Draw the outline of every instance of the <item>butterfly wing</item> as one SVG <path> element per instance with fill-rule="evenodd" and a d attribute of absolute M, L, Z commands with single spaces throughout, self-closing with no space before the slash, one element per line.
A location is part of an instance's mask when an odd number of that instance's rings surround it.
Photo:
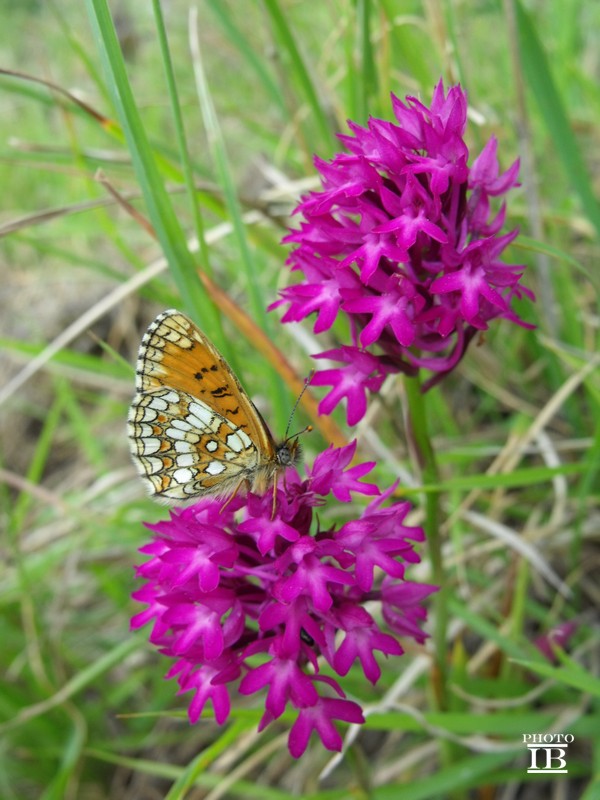
<path fill-rule="evenodd" d="M 129 414 L 128 427 L 133 458 L 151 493 L 168 502 L 184 501 L 208 495 L 225 496 L 234 493 L 245 481 L 254 487 L 258 475 L 276 472 L 275 445 L 267 426 L 223 357 L 190 319 L 177 310 L 168 310 L 159 315 L 149 327 L 142 341 L 136 371 L 136 393 Z"/>

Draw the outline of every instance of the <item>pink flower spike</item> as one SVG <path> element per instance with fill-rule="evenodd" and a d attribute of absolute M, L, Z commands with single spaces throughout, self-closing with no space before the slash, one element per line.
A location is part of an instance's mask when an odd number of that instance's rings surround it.
<path fill-rule="evenodd" d="M 397 371 L 413 376 L 421 368 L 437 374 L 423 381 L 424 389 L 433 387 L 456 367 L 476 333 L 498 317 L 519 325 L 527 325 L 510 309 L 513 298 L 531 295 L 520 283 L 524 269 L 500 262 L 500 255 L 517 232 L 500 236 L 506 213 L 505 194 L 518 185 L 519 160 L 501 173 L 496 139 L 492 137 L 472 164 L 464 137 L 467 123 L 467 96 L 459 85 L 446 89 L 440 79 L 429 104 L 412 96 L 403 100 L 391 95 L 396 122 L 371 118 L 366 128 L 349 121 L 350 133 L 338 137 L 348 152 L 336 154 L 331 161 L 314 160 L 323 187 L 302 199 L 295 212 L 302 215 L 300 226 L 283 240 L 294 245 L 287 261 L 299 282 L 282 290 L 281 302 L 287 306 L 282 322 L 296 322 L 315 314 L 314 333 L 326 332 L 345 316 L 351 336 L 336 351 L 344 366 L 319 371 L 312 384 L 331 387 L 318 406 L 320 414 L 331 414 L 340 402 L 347 400 L 347 424 L 356 425 L 366 414 L 368 392 L 378 392 L 386 376 Z M 321 351 L 314 358 L 332 357 Z"/>
<path fill-rule="evenodd" d="M 422 642 L 425 611 L 417 602 L 417 593 L 401 594 L 406 563 L 418 561 L 411 541 L 422 538 L 422 531 L 403 525 L 409 504 L 390 502 L 395 485 L 382 494 L 376 484 L 361 481 L 375 464 L 355 463 L 356 441 L 340 448 L 331 447 L 319 454 L 303 478 L 291 468 L 277 487 L 275 509 L 271 489 L 262 495 L 240 492 L 232 499 L 205 498 L 190 507 L 172 512 L 169 519 L 153 525 L 154 539 L 141 548 L 148 560 L 137 568 L 137 576 L 146 582 L 133 595 L 145 608 L 132 619 L 132 628 L 151 623 L 150 643 L 174 661 L 165 678 L 177 680 L 180 694 L 193 693 L 188 712 L 191 723 L 198 721 L 210 700 L 219 725 L 228 719 L 233 696 L 263 693 L 265 708 L 259 728 L 282 717 L 289 705 L 300 712 L 289 738 L 293 754 L 304 752 L 313 729 L 327 748 L 338 749 L 342 743 L 334 721 L 362 722 L 360 706 L 345 700 L 344 691 L 333 675 L 343 677 L 357 660 L 369 681 L 376 682 L 380 674 L 374 651 L 389 657 L 402 655 L 402 647 L 395 637 L 398 630 Z M 322 527 L 315 507 L 349 501 L 352 493 L 375 496 L 354 521 L 348 506 L 344 524 Z M 382 565 L 388 573 L 380 590 L 373 582 L 373 565 Z M 382 605 L 376 621 L 363 607 L 376 601 Z M 337 697 L 320 697 L 322 687 Z M 344 631 L 344 639 L 336 644 L 336 632 Z M 325 661 L 331 675 L 320 674 Z M 391 621 L 385 630 L 380 617 Z"/>

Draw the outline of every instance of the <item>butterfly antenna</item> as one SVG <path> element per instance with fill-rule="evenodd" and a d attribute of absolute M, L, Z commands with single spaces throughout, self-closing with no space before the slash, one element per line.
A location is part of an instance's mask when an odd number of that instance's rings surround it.
<path fill-rule="evenodd" d="M 315 369 L 312 369 L 304 381 L 304 385 L 299 395 L 296 400 L 289 417 L 285 432 L 284 438 L 286 441 L 290 438 L 294 438 L 301 433 L 308 430 L 312 430 L 312 427 L 309 425 L 293 437 L 288 437 L 289 430 L 294 416 L 298 406 L 305 392 L 310 384 L 315 373 Z"/>

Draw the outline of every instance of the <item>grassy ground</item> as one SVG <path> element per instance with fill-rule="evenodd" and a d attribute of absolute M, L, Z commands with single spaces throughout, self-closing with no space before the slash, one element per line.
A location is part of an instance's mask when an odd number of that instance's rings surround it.
<path fill-rule="evenodd" d="M 0 798 L 348 798 L 597 798 L 600 733 L 598 662 L 599 509 L 598 234 L 600 8 L 583 0 L 537 4 L 380 2 L 202 2 L 193 20 L 181 0 L 162 4 L 182 122 L 171 106 L 155 3 L 110 3 L 121 52 L 111 45 L 109 11 L 102 0 L 7 3 L 0 11 L 0 163 L 2 248 L 0 252 L 0 411 L 2 674 L 0 681 Z M 194 313 L 233 365 L 276 431 L 282 433 L 297 390 L 284 384 L 267 355 L 239 336 L 240 309 L 275 338 L 299 376 L 307 374 L 316 345 L 309 326 L 282 326 L 264 310 L 289 277 L 280 240 L 297 197 L 314 183 L 313 152 L 328 158 L 347 120 L 390 115 L 389 94 L 420 94 L 426 102 L 439 76 L 468 90 L 471 113 L 468 141 L 476 153 L 494 133 L 503 169 L 520 155 L 522 188 L 509 201 L 507 229 L 518 224 L 523 232 L 508 260 L 527 263 L 526 281 L 539 299 L 518 309 L 537 328 L 533 332 L 498 323 L 428 401 L 435 447 L 442 472 L 441 507 L 447 580 L 449 707 L 441 713 L 432 701 L 432 647 L 408 646 L 406 656 L 383 663 L 383 680 L 374 690 L 351 671 L 346 687 L 372 710 L 364 729 L 338 760 L 315 742 L 298 764 L 287 755 L 283 725 L 256 735 L 259 705 L 241 702 L 224 730 L 207 717 L 191 728 L 161 660 L 142 635 L 129 633 L 137 549 L 147 538 L 143 523 L 164 518 L 166 512 L 146 499 L 130 462 L 124 429 L 140 335 L 156 312 L 173 305 Z M 399 422 L 400 389 L 396 384 L 358 432 L 346 428 L 343 414 L 333 416 L 345 438 L 358 435 L 362 459 L 378 458 L 377 479 L 384 486 L 400 475 L 415 476 Z M 573 733 L 568 775 L 529 776 L 522 733 Z M 557 666 L 533 658 L 531 640 L 570 619 L 578 628 Z M 232 303 L 227 307 L 195 277 L 199 264 Z M 306 440 L 309 461 L 331 438 L 319 430 Z M 185 130 L 190 161 L 181 160 L 177 140 Z M 427 553 L 412 578 L 430 579 Z"/>

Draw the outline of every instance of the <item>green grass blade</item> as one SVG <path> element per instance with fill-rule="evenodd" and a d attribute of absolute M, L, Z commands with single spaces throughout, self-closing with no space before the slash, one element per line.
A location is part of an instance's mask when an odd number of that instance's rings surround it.
<path fill-rule="evenodd" d="M 192 35 L 192 46 L 194 50 L 194 71 L 198 96 L 211 152 L 216 168 L 219 181 L 224 193 L 225 203 L 233 225 L 236 242 L 242 261 L 242 266 L 246 274 L 246 284 L 254 317 L 266 329 L 269 323 L 266 312 L 266 304 L 263 294 L 263 288 L 255 261 L 250 250 L 234 181 L 230 169 L 223 136 L 206 77 L 202 57 L 196 23 L 196 14 L 191 14 L 190 19 L 190 28 Z"/>
<path fill-rule="evenodd" d="M 57 396 L 62 402 L 65 415 L 70 423 L 74 439 L 80 443 L 81 450 L 88 462 L 100 473 L 106 471 L 106 464 L 102 445 L 94 436 L 90 429 L 89 418 L 82 408 L 71 383 L 65 379 L 61 378 L 56 381 L 56 390 Z"/>
<path fill-rule="evenodd" d="M 562 261 L 575 269 L 584 277 L 593 282 L 596 278 L 584 264 L 578 259 L 566 251 L 547 242 L 543 242 L 519 233 L 518 239 L 514 243 L 512 247 L 518 250 L 521 249 L 527 252 L 532 252 L 544 254 L 559 261 Z"/>
<path fill-rule="evenodd" d="M 184 177 L 199 244 L 199 250 L 204 270 L 210 275 L 212 274 L 208 250 L 204 234 L 204 225 L 201 211 L 197 198 L 193 169 L 188 149 L 179 98 L 162 10 L 159 0 L 152 0 L 155 21 L 164 68 L 179 152 Z"/>
<path fill-rule="evenodd" d="M 580 800 L 597 800 L 598 797 L 600 797 L 600 777 L 596 777 L 587 787 L 582 795 Z"/>
<path fill-rule="evenodd" d="M 519 741 L 524 731 L 541 731 L 550 727 L 556 722 L 557 710 L 531 710 L 528 705 L 519 710 L 513 709 L 509 711 L 496 710 L 492 713 L 473 714 L 472 712 L 425 712 L 409 713 L 399 709 L 387 712 L 370 714 L 366 721 L 365 727 L 374 730 L 413 732 L 421 732 L 425 725 L 443 729 L 449 733 L 461 736 L 481 735 L 493 737 L 510 744 L 516 737 Z M 580 715 L 569 725 L 571 732 L 582 737 L 587 737 L 597 733 L 600 720 L 597 713 L 591 713 L 586 716 Z"/>
<path fill-rule="evenodd" d="M 211 9 L 229 41 L 239 52 L 249 67 L 256 75 L 260 84 L 262 85 L 273 102 L 283 114 L 287 113 L 284 100 L 276 81 L 265 65 L 265 60 L 260 57 L 241 28 L 236 23 L 232 14 L 222 0 L 207 0 L 207 5 Z"/>
<path fill-rule="evenodd" d="M 372 100 L 376 98 L 378 87 L 376 66 L 374 60 L 374 53 L 371 40 L 372 32 L 372 0 L 356 0 L 356 45 L 355 50 L 358 56 L 358 62 L 351 73 L 354 90 L 354 108 L 352 119 L 361 124 L 365 124 L 371 108 Z"/>
<path fill-rule="evenodd" d="M 194 172 L 187 144 L 183 119 L 167 36 L 160 0 L 153 0 L 153 8 L 170 101 L 173 121 L 186 188 L 197 237 L 200 260 L 203 269 L 210 277 L 212 273 L 209 248 L 206 242 L 204 221 L 196 190 Z M 204 303 L 203 309 L 204 313 L 203 326 L 213 333 L 217 330 L 222 340 L 223 336 L 220 316 L 210 297 L 207 294 L 208 302 Z"/>
<path fill-rule="evenodd" d="M 437 57 L 435 66 L 438 70 L 432 69 L 430 62 L 432 55 L 431 39 L 427 37 L 427 33 L 419 24 L 419 17 L 406 17 L 401 21 L 397 21 L 398 11 L 398 6 L 395 0 L 379 0 L 379 5 L 387 23 L 391 40 L 392 60 L 391 69 L 402 72 L 407 71 L 417 84 L 426 87 L 433 85 L 438 78 L 435 72 L 441 70 L 442 58 Z M 396 86 L 392 85 L 391 90 L 397 94 L 401 94 Z M 382 99 L 389 106 L 387 97 Z M 433 59 L 437 56 L 434 50 Z"/>
<path fill-rule="evenodd" d="M 108 765 L 117 765 L 136 774 L 159 777 L 167 781 L 175 782 L 166 798 L 180 798 L 186 800 L 194 795 L 183 788 L 189 784 L 188 780 L 183 780 L 188 768 L 182 768 L 165 760 L 136 758 L 107 750 L 96 748 L 92 749 L 88 748 L 85 753 L 93 758 Z M 255 781 L 237 779 L 229 788 L 228 797 L 246 800 L 289 800 L 289 791 L 275 788 Z M 224 784 L 222 774 L 205 769 L 197 772 L 193 786 L 199 788 L 217 790 Z M 323 795 L 310 793 L 310 800 L 318 800 L 322 795 L 325 800 L 346 800 L 346 794 L 329 793 Z M 205 764 L 202 753 L 191 764 Z M 231 748 L 234 744 L 227 735 L 226 742 Z"/>
<path fill-rule="evenodd" d="M 449 598 L 449 605 L 450 611 L 460 619 L 467 623 L 470 629 L 491 642 L 494 642 L 500 650 L 513 659 L 519 659 L 524 660 L 528 654 L 521 644 L 513 640 L 508 636 L 503 634 L 494 624 L 477 614 L 468 606 L 455 598 Z"/>
<path fill-rule="evenodd" d="M 429 800 L 433 798 L 448 797 L 459 790 L 465 790 L 482 786 L 488 783 L 490 779 L 490 772 L 513 760 L 519 752 L 519 748 L 515 747 L 514 751 L 498 753 L 489 753 L 469 756 L 454 764 L 443 767 L 430 776 L 424 777 L 407 785 L 402 783 L 402 788 L 395 784 L 380 787 L 373 792 L 373 800 Z"/>
<path fill-rule="evenodd" d="M 50 458 L 55 435 L 59 426 L 64 409 L 63 398 L 57 397 L 45 417 L 42 429 L 38 437 L 35 449 L 25 477 L 29 483 L 37 485 L 40 481 L 46 464 Z M 21 530 L 28 510 L 32 502 L 31 494 L 22 491 L 15 500 L 8 522 L 8 530 L 14 534 Z"/>
<path fill-rule="evenodd" d="M 589 179 L 589 174 L 575 137 L 561 98 L 556 86 L 547 57 L 528 12 L 524 8 L 522 2 L 516 1 L 518 32 L 518 43 L 521 62 L 531 92 L 539 108 L 549 134 L 554 142 L 555 150 L 562 162 L 566 173 L 574 189 L 579 196 L 584 211 L 600 235 L 600 208 Z"/>
<path fill-rule="evenodd" d="M 97 89 L 106 102 L 110 104 L 110 97 L 107 87 L 102 79 L 98 66 L 92 55 L 93 51 L 88 51 L 82 42 L 77 32 L 72 26 L 68 18 L 68 11 L 61 9 L 58 4 L 52 3 L 49 7 L 52 13 L 55 17 L 65 40 L 83 64 L 87 74 L 92 80 Z"/>
<path fill-rule="evenodd" d="M 550 482 L 554 477 L 585 474 L 596 465 L 589 458 L 573 463 L 564 464 L 558 467 L 533 467 L 514 470 L 508 473 L 458 476 L 439 483 L 430 483 L 416 488 L 406 486 L 400 487 L 397 491 L 399 496 L 408 496 L 420 493 L 433 493 L 457 491 L 484 490 L 492 490 L 501 488 L 522 487 Z"/>
<path fill-rule="evenodd" d="M 87 0 L 88 11 L 108 80 L 114 104 L 130 150 L 137 178 L 141 186 L 150 218 L 166 257 L 186 310 L 195 317 L 200 311 L 210 317 L 207 297 L 196 274 L 196 266 L 187 246 L 183 231 L 178 221 L 159 172 L 155 157 L 139 113 L 127 75 L 123 58 L 106 0 Z"/>
<path fill-rule="evenodd" d="M 24 707 L 19 716 L 0 726 L 2 732 L 22 725 L 36 716 L 46 713 L 49 709 L 57 707 L 87 687 L 94 684 L 100 676 L 117 665 L 121 664 L 125 658 L 138 648 L 142 639 L 142 635 L 129 634 L 125 640 L 117 644 L 101 657 L 81 670 L 70 679 L 64 683 L 58 691 L 46 700 Z"/>
<path fill-rule="evenodd" d="M 290 74 L 297 84 L 310 110 L 321 136 L 321 144 L 315 143 L 314 150 L 325 154 L 332 151 L 335 144 L 333 134 L 312 79 L 300 52 L 291 28 L 286 20 L 286 16 L 277 0 L 264 0 L 264 4 L 271 21 L 276 38 L 289 60 L 290 66 Z"/>
<path fill-rule="evenodd" d="M 72 725 L 70 730 L 65 725 L 61 726 L 60 736 L 63 740 L 62 756 L 54 779 L 41 796 L 39 800 L 63 800 L 69 793 L 68 788 L 73 779 L 78 767 L 86 741 L 86 729 L 83 716 L 78 714 L 75 709 L 69 708 Z"/>
<path fill-rule="evenodd" d="M 180 800 L 187 796 L 188 792 L 196 783 L 198 777 L 203 774 L 214 761 L 219 756 L 238 741 L 240 737 L 246 733 L 249 727 L 248 722 L 238 720 L 229 726 L 217 739 L 190 762 L 165 797 L 165 800 Z"/>
<path fill-rule="evenodd" d="M 544 678 L 549 679 L 565 684 L 585 693 L 600 699 L 600 680 L 584 669 L 577 663 L 572 660 L 567 660 L 567 666 L 556 667 L 549 663 L 544 662 L 515 659 L 516 663 L 539 675 Z"/>

